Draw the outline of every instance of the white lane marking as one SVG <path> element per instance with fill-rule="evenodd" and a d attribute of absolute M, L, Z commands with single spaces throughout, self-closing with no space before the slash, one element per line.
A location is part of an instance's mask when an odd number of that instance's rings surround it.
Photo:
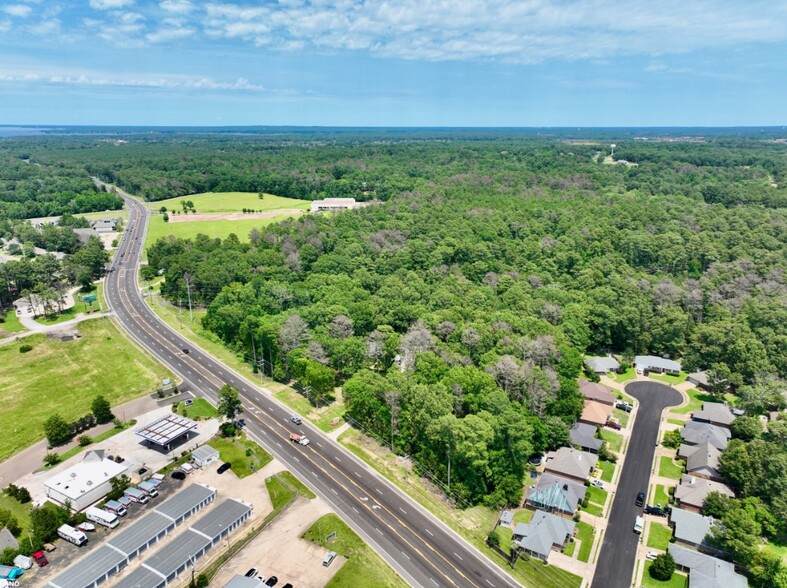
<path fill-rule="evenodd" d="M 375 529 L 380 535 L 384 535 L 383 533 L 379 528 L 375 527 Z"/>
<path fill-rule="evenodd" d="M 399 509 L 403 514 L 407 515 L 407 513 L 403 508 L 399 507 Z"/>
<path fill-rule="evenodd" d="M 356 471 L 353 472 L 356 477 L 361 478 L 361 475 Z"/>
<path fill-rule="evenodd" d="M 340 462 L 340 464 L 342 460 L 337 456 L 336 458 L 335 456 L 336 461 Z"/>
<path fill-rule="evenodd" d="M 495 585 L 489 580 L 485 578 L 485 580 L 487 583 L 488 584 L 494 588 Z"/>
<path fill-rule="evenodd" d="M 360 514 L 360 511 L 354 507 L 352 507 L 354 511 L 358 514 Z"/>
<path fill-rule="evenodd" d="M 458 558 L 460 561 L 464 561 L 462 560 L 464 559 L 455 552 L 453 552 L 454 556 Z"/>
<path fill-rule="evenodd" d="M 338 496 L 338 492 L 335 490 L 337 489 L 331 488 L 331 491 Z"/>
<path fill-rule="evenodd" d="M 314 477 L 318 477 L 319 479 L 319 476 L 316 471 L 311 471 L 311 473 Z"/>
<path fill-rule="evenodd" d="M 406 553 L 402 551 L 402 554 L 409 560 L 411 560 L 410 556 Z"/>
<path fill-rule="evenodd" d="M 319 447 L 323 447 L 321 443 L 317 442 L 316 443 Z"/>
<path fill-rule="evenodd" d="M 434 579 L 430 577 L 430 579 L 435 585 L 439 587 L 439 586 L 438 582 L 434 580 Z"/>
<path fill-rule="evenodd" d="M 375 489 L 375 490 L 378 494 L 383 495 L 383 493 L 380 489 L 376 488 Z"/>
<path fill-rule="evenodd" d="M 424 530 L 431 536 L 434 537 L 433 533 L 428 529 L 425 528 Z"/>
<path fill-rule="evenodd" d="M 293 456 L 293 458 L 296 462 L 300 463 L 300 459 L 295 456 Z"/>

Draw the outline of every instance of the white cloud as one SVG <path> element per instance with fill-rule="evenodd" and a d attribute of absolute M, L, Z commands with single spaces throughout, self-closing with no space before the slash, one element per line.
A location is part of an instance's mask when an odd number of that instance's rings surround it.
<path fill-rule="evenodd" d="M 217 80 L 209 77 L 192 77 L 168 74 L 131 74 L 121 77 L 114 77 L 110 74 L 99 72 L 56 72 L 43 69 L 36 71 L 23 71 L 21 67 L 0 70 L 0 82 L 7 83 L 34 83 L 67 86 L 85 86 L 187 90 L 199 89 L 217 91 L 267 92 L 266 88 L 260 84 L 254 83 L 242 77 L 232 81 Z"/>
<path fill-rule="evenodd" d="M 30 6 L 18 4 L 13 4 L 2 7 L 2 11 L 10 16 L 18 17 L 23 18 L 28 16 L 32 12 L 32 8 Z"/>
<path fill-rule="evenodd" d="M 787 2 L 783 0 L 757 0 L 733 2 L 726 0 L 663 0 L 659 3 L 648 0 L 528 0 L 520 3 L 506 0 L 340 0 L 281 0 L 277 3 L 251 7 L 234 3 L 208 3 L 205 8 L 203 27 L 209 36 L 244 40 L 257 44 L 337 50 L 360 50 L 383 56 L 427 60 L 497 60 L 535 63 L 557 58 L 574 60 L 613 58 L 623 55 L 653 55 L 691 51 L 697 49 L 734 46 L 743 43 L 773 42 L 787 40 Z"/>
<path fill-rule="evenodd" d="M 194 8 L 193 4 L 188 0 L 164 0 L 159 4 L 160 8 L 167 12 L 175 14 L 186 14 L 192 11 Z"/>
<path fill-rule="evenodd" d="M 134 4 L 135 0 L 90 0 L 89 4 L 93 8 L 97 10 L 109 10 L 123 8 Z"/>
<path fill-rule="evenodd" d="M 156 43 L 165 42 L 192 36 L 195 32 L 195 30 L 187 27 L 174 26 L 172 27 L 163 27 L 153 32 L 146 35 L 146 39 L 152 43 Z"/>

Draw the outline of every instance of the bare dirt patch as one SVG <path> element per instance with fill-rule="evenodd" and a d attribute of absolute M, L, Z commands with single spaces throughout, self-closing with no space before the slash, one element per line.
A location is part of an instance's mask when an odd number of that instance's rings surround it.
<path fill-rule="evenodd" d="M 285 215 L 298 215 L 306 211 L 302 209 L 276 209 L 263 212 L 253 213 L 232 212 L 230 213 L 208 213 L 182 214 L 170 215 L 168 223 L 194 222 L 224 220 L 244 220 L 269 219 Z"/>

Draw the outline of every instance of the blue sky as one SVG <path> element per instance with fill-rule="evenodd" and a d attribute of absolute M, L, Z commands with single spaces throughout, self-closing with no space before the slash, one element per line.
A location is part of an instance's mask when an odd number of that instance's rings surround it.
<path fill-rule="evenodd" d="M 499 126 L 685 126 L 781 125 L 787 123 L 787 0 L 485 0 L 284 0 L 208 2 L 193 0 L 0 0 L 0 124 L 255 125 Z"/>

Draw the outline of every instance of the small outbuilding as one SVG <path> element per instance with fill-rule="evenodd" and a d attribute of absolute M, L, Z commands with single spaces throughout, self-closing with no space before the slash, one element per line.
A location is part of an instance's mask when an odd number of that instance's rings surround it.
<path fill-rule="evenodd" d="M 218 450 L 208 445 L 203 445 L 194 450 L 191 455 L 191 460 L 196 465 L 200 467 L 206 466 L 213 462 L 218 460 L 220 455 Z"/>

